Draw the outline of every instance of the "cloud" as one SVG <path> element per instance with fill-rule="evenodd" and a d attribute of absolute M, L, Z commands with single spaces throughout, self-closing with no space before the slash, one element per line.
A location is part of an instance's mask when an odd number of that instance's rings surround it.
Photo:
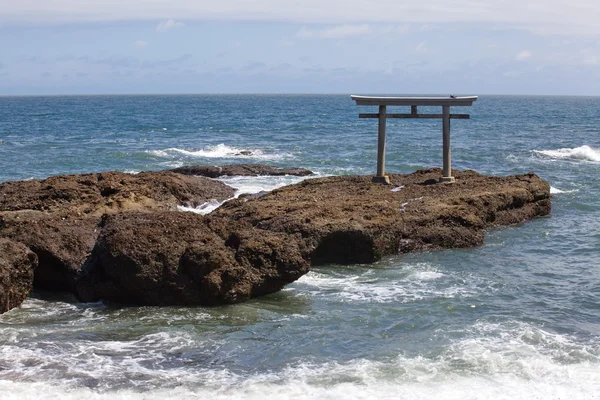
<path fill-rule="evenodd" d="M 420 53 L 427 53 L 428 51 L 427 47 L 426 46 L 426 42 L 420 42 L 415 48 L 415 52 Z"/>
<path fill-rule="evenodd" d="M 527 50 L 522 50 L 515 56 L 515 60 L 519 61 L 523 61 L 528 59 L 532 57 L 533 53 L 531 51 Z"/>
<path fill-rule="evenodd" d="M 338 39 L 356 36 L 362 36 L 370 33 L 371 29 L 368 24 L 354 25 L 349 25 L 345 24 L 345 25 L 336 26 L 328 28 L 316 30 L 313 30 L 303 27 L 296 33 L 296 37 L 303 38 L 315 38 Z"/>
<path fill-rule="evenodd" d="M 162 21 L 157 25 L 156 30 L 158 32 L 166 32 L 173 29 L 176 29 L 185 27 L 185 24 L 181 22 L 177 22 L 172 19 L 168 19 L 170 20 Z"/>
<path fill-rule="evenodd" d="M 78 56 L 68 55 L 56 56 L 55 61 L 59 63 L 67 62 L 72 63 L 78 63 L 87 66 L 104 66 L 113 69 L 125 69 L 129 68 L 140 69 L 149 69 L 162 68 L 174 66 L 181 67 L 188 64 L 193 58 L 191 54 L 182 54 L 181 56 L 173 58 L 153 60 L 151 61 L 129 56 L 115 55 L 103 57 Z"/>
<path fill-rule="evenodd" d="M 522 75 L 522 73 L 517 71 L 511 70 L 509 71 L 507 71 L 502 74 L 504 77 L 511 78 L 518 77 Z"/>
<path fill-rule="evenodd" d="M 148 46 L 148 44 L 147 42 L 142 40 L 137 40 L 139 41 L 134 42 L 134 46 L 138 48 L 143 48 Z"/>
<path fill-rule="evenodd" d="M 254 71 L 260 69 L 262 69 L 266 67 L 265 63 L 261 62 L 251 62 L 241 67 L 240 70 L 245 71 Z"/>
<path fill-rule="evenodd" d="M 518 27 L 543 34 L 572 33 L 600 35 L 600 26 L 597 22 L 598 4 L 596 0 L 571 0 L 567 3 L 563 0 L 528 0 L 525 8 L 522 0 L 488 0 L 475 3 L 471 0 L 431 0 L 420 2 L 413 2 L 393 0 L 307 0 L 292 2 L 277 0 L 248 1 L 244 0 L 210 1 L 186 0 L 90 0 L 83 1 L 63 0 L 29 0 L 25 1 L 3 1 L 0 10 L 0 24 L 40 23 L 44 24 L 83 23 L 93 21 L 144 21 L 161 20 L 166 15 L 172 16 L 174 25 L 176 19 L 199 21 L 282 21 L 306 24 L 318 23 L 322 24 L 393 23 L 404 24 L 408 23 L 421 25 L 447 23 L 462 24 L 469 23 Z"/>
<path fill-rule="evenodd" d="M 588 48 L 581 50 L 579 57 L 577 58 L 580 64 L 585 65 L 589 65 L 593 66 L 600 65 L 600 54 L 592 49 L 586 49 Z"/>
<path fill-rule="evenodd" d="M 279 46 L 284 47 L 289 47 L 294 45 L 294 43 L 293 41 L 285 40 L 281 40 L 278 42 Z"/>

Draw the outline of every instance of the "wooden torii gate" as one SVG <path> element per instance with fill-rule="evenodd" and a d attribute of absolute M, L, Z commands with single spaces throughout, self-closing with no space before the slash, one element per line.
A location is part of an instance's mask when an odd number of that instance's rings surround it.
<path fill-rule="evenodd" d="M 473 96 L 457 97 L 453 96 L 445 97 L 377 97 L 352 95 L 351 98 L 355 101 L 357 106 L 379 106 L 379 111 L 377 114 L 371 113 L 360 113 L 358 118 L 378 118 L 379 122 L 378 131 L 378 142 L 377 175 L 373 177 L 373 181 L 383 183 L 390 184 L 389 177 L 385 175 L 385 150 L 386 118 L 441 118 L 443 121 L 442 125 L 443 135 L 443 170 L 440 182 L 450 183 L 456 181 L 451 175 L 450 125 L 450 119 L 470 119 L 470 114 L 450 114 L 450 106 L 471 106 L 473 102 L 477 100 L 478 96 Z M 417 106 L 442 106 L 442 114 L 419 114 Z M 401 114 L 387 113 L 386 106 L 411 106 L 411 114 Z"/>

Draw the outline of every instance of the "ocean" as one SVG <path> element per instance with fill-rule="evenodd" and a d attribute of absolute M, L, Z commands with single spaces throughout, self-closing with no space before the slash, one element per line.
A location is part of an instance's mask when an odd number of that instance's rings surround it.
<path fill-rule="evenodd" d="M 600 97 L 482 96 L 470 107 L 453 108 L 452 112 L 471 113 L 471 120 L 452 120 L 452 167 L 473 170 L 493 176 L 534 172 L 551 183 L 552 215 L 519 225 L 488 231 L 483 247 L 427 252 L 387 257 L 372 265 L 321 265 L 280 292 L 241 304 L 221 307 L 125 307 L 117 304 L 79 303 L 71 295 L 36 292 L 20 307 L 0 316 L 0 399 L 151 399 L 156 398 L 267 399 L 600 399 Z M 117 170 L 132 173 L 191 165 L 219 165 L 231 163 L 258 163 L 309 168 L 319 176 L 376 172 L 377 121 L 357 118 L 359 112 L 377 112 L 370 107 L 357 107 L 347 95 L 159 95 L 155 96 L 98 96 L 0 97 L 0 182 L 65 174 Z M 388 119 L 386 171 L 403 174 L 442 164 L 441 120 Z M 241 193 L 258 192 L 301 181 L 296 177 L 222 178 Z M 214 202 L 192 211 L 206 213 L 219 205 Z"/>

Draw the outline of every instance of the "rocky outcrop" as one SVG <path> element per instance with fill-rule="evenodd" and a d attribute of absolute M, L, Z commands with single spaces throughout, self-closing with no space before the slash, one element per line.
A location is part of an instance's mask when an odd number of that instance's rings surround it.
<path fill-rule="evenodd" d="M 278 291 L 286 284 L 294 281 L 308 271 L 308 264 L 301 256 L 297 243 L 289 240 L 288 235 L 261 231 L 246 225 L 189 213 L 174 212 L 142 213 L 127 213 L 103 217 L 102 230 L 78 286 L 78 295 L 83 301 L 110 300 L 131 304 L 166 305 L 209 305 L 234 303 Z"/>
<path fill-rule="evenodd" d="M 217 178 L 223 176 L 282 176 L 286 175 L 299 176 L 308 176 L 313 174 L 312 171 L 301 168 L 282 168 L 273 166 L 257 164 L 231 164 L 233 165 L 213 166 L 186 166 L 173 169 L 170 171 L 186 175 L 202 176 L 212 178 Z"/>
<path fill-rule="evenodd" d="M 22 244 L 5 239 L 0 238 L 0 314 L 20 305 L 27 297 L 32 289 L 33 285 L 34 270 L 37 265 L 37 258 L 35 254 Z"/>
<path fill-rule="evenodd" d="M 339 176 L 306 180 L 298 184 L 281 188 L 257 199 L 238 199 L 229 202 L 214 212 L 213 216 L 244 222 L 262 230 L 285 233 L 300 239 L 303 256 L 314 265 L 329 263 L 349 264 L 374 262 L 385 255 L 421 250 L 468 247 L 482 244 L 486 228 L 517 223 L 550 213 L 550 200 L 549 185 L 533 173 L 508 177 L 489 177 L 470 171 L 454 171 L 457 182 L 453 184 L 437 184 L 441 171 L 437 168 L 405 175 L 390 175 L 391 185 L 374 184 L 369 176 Z"/>
<path fill-rule="evenodd" d="M 234 303 L 276 291 L 308 272 L 309 265 L 371 263 L 386 255 L 412 251 L 473 246 L 482 244 L 486 228 L 519 223 L 550 212 L 549 185 L 533 173 L 507 177 L 489 177 L 470 171 L 452 171 L 458 182 L 451 184 L 439 184 L 440 169 L 424 170 L 405 175 L 390 175 L 391 185 L 373 183 L 370 176 L 342 176 L 311 179 L 264 194 L 230 200 L 208 216 L 175 211 L 179 205 L 198 206 L 212 199 L 222 201 L 233 196 L 235 190 L 221 183 L 198 175 L 259 174 L 292 174 L 273 167 L 237 165 L 217 171 L 209 167 L 188 167 L 180 173 L 171 171 L 148 172 L 132 175 L 117 172 L 53 177 L 49 179 L 0 183 L 0 237 L 23 243 L 6 245 L 6 256 L 0 253 L 0 260 L 17 260 L 1 266 L 10 273 L 0 282 L 25 282 L 25 271 L 33 272 L 34 256 L 39 262 L 33 283 L 38 288 L 73 291 L 82 301 L 108 300 L 131 304 L 154 305 L 210 305 Z M 30 287 L 16 285 L 5 304 L 14 307 Z M 12 279 L 11 267 L 19 277 Z"/>
<path fill-rule="evenodd" d="M 98 234 L 98 224 L 100 217 L 89 216 L 85 217 L 72 215 L 67 212 L 55 213 L 47 213 L 36 211 L 25 211 L 21 212 L 0 212 L 0 236 L 25 244 L 36 254 L 39 260 L 39 265 L 35 274 L 35 286 L 41 289 L 63 291 L 72 291 L 83 264 L 91 252 Z"/>
<path fill-rule="evenodd" d="M 74 291 L 83 264 L 90 255 L 99 232 L 98 225 L 102 215 L 131 211 L 153 212 L 167 210 L 176 210 L 178 205 L 198 206 L 212 199 L 222 201 L 233 196 L 235 190 L 223 183 L 202 177 L 186 176 L 166 171 L 140 173 L 135 175 L 118 172 L 56 176 L 41 180 L 7 182 L 0 184 L 0 236 L 23 243 L 36 253 L 39 259 L 39 266 L 35 275 L 35 286 L 43 289 Z"/>
<path fill-rule="evenodd" d="M 0 211 L 34 210 L 50 213 L 66 211 L 75 216 L 84 215 L 100 216 L 105 213 L 111 213 L 123 211 L 175 210 L 178 205 L 195 207 L 213 199 L 221 201 L 233 196 L 235 190 L 223 183 L 202 177 L 188 176 L 167 171 L 143 172 L 135 175 L 118 172 L 106 172 L 94 174 L 68 175 L 56 176 L 41 180 L 7 182 L 0 184 Z"/>

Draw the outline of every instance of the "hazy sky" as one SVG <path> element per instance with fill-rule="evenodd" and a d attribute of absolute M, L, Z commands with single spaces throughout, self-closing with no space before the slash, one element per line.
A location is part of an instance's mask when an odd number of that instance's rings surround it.
<path fill-rule="evenodd" d="M 161 93 L 328 93 L 551 94 L 600 95 L 600 0 L 436 0 L 418 1 L 396 0 L 78 0 L 0 0 L 0 94 Z"/>

